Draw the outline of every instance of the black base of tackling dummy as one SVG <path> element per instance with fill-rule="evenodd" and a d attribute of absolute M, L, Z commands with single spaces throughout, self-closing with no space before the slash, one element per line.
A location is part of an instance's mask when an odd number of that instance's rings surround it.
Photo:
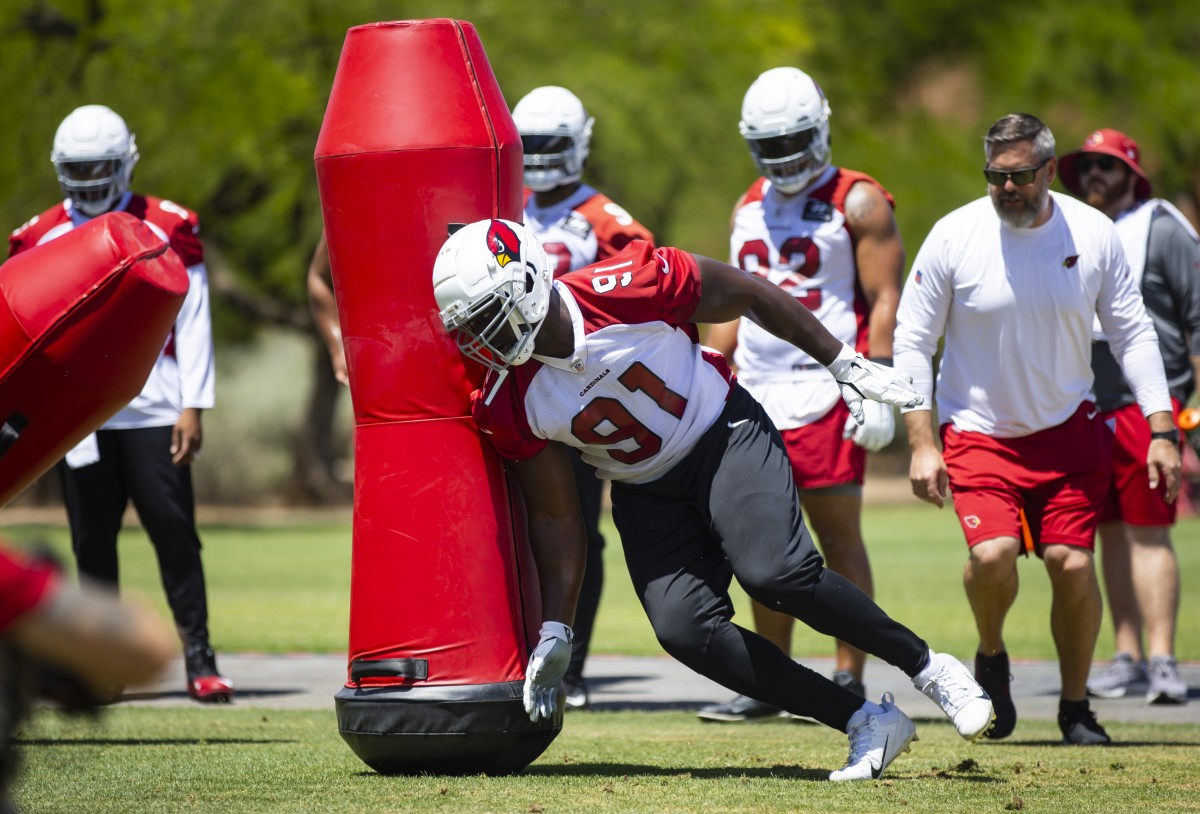
<path fill-rule="evenodd" d="M 522 702 L 524 681 L 489 684 L 421 687 L 344 688 L 334 696 L 340 734 L 360 759 L 381 774 L 411 774 L 424 773 L 454 775 L 485 774 L 502 775 L 520 772 L 546 749 L 562 728 L 561 699 L 552 718 L 531 722 Z"/>

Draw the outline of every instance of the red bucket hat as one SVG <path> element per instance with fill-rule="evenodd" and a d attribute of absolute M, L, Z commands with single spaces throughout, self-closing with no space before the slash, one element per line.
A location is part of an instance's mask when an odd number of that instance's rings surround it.
<path fill-rule="evenodd" d="M 1106 128 L 1097 130 L 1088 136 L 1080 150 L 1064 155 L 1059 159 L 1058 172 L 1066 189 L 1074 195 L 1082 197 L 1083 192 L 1080 186 L 1078 169 L 1076 163 L 1080 156 L 1086 154 L 1105 154 L 1121 160 L 1138 178 L 1134 192 L 1137 201 L 1148 199 L 1151 195 L 1151 183 L 1140 166 L 1140 149 L 1134 140 L 1121 131 Z"/>

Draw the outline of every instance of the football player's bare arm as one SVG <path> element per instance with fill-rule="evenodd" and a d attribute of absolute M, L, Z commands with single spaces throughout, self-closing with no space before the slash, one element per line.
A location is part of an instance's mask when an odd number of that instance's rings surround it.
<path fill-rule="evenodd" d="M 23 615 L 4 633 L 21 651 L 63 669 L 100 692 L 114 686 L 143 683 L 156 677 L 178 652 L 178 639 L 173 630 L 148 608 L 122 600 L 105 590 L 63 583 L 36 607 Z"/>
<path fill-rule="evenodd" d="M 868 356 L 872 358 L 892 358 L 893 340 L 905 259 L 904 248 L 892 208 L 882 191 L 873 184 L 860 181 L 851 188 L 844 203 L 847 225 L 855 241 L 855 256 L 858 278 L 868 305 Z"/>
<path fill-rule="evenodd" d="M 572 627 L 585 565 L 586 536 L 570 459 L 571 452 L 563 445 L 552 442 L 532 458 L 512 464 L 526 505 L 528 531 L 532 550 L 538 569 L 541 592 L 543 621 L 557 621 Z"/>
<path fill-rule="evenodd" d="M 746 274 L 740 270 L 710 258 L 695 255 L 701 274 L 701 294 L 699 302 L 691 318 L 691 322 L 712 324 L 728 322 L 744 315 L 749 317 L 772 334 L 800 348 L 824 365 L 828 365 L 836 359 L 843 346 L 802 303 L 779 287 L 764 279 Z"/>
<path fill-rule="evenodd" d="M 323 231 L 307 271 L 307 286 L 310 309 L 318 334 L 325 344 L 329 352 L 335 376 L 341 384 L 349 384 L 340 327 L 333 288 L 330 259 L 325 235 Z"/>

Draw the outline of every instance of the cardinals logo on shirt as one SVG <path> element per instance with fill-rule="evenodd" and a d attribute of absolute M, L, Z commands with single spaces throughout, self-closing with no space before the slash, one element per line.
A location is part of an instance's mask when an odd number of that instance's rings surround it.
<path fill-rule="evenodd" d="M 1073 255 L 1066 258 L 1063 262 L 1063 267 L 1069 269 L 1075 267 L 1079 259 L 1079 255 Z"/>
<path fill-rule="evenodd" d="M 520 240 L 515 231 L 507 224 L 501 221 L 493 220 L 486 235 L 486 240 L 489 251 L 494 255 L 501 268 L 519 257 L 521 249 Z"/>

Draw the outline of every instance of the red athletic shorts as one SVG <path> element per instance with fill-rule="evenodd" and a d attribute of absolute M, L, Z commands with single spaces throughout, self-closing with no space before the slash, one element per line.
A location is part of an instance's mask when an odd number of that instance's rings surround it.
<path fill-rule="evenodd" d="M 1002 536 L 1023 538 L 1022 513 L 1027 524 L 1029 537 L 1035 547 L 1050 544 L 1064 544 L 1093 549 L 1100 504 L 1108 489 L 1112 457 L 1112 436 L 1091 402 L 1085 401 L 1065 423 L 1021 438 L 999 439 L 975 432 L 954 430 L 948 423 L 940 429 L 954 505 L 969 545 Z"/>
<path fill-rule="evenodd" d="M 1101 506 L 1100 522 L 1121 521 L 1138 526 L 1169 526 L 1174 524 L 1176 516 L 1176 504 L 1165 502 L 1163 483 L 1154 492 L 1149 489 L 1146 461 L 1150 440 L 1150 427 L 1139 406 L 1135 403 L 1103 414 L 1106 424 L 1114 433 L 1114 448 L 1112 476 L 1108 493 Z M 1177 418 L 1181 405 L 1173 397 L 1172 402 L 1173 418 Z"/>
<path fill-rule="evenodd" d="M 850 417 L 849 407 L 840 399 L 827 413 L 815 422 L 802 427 L 781 431 L 797 487 L 802 490 L 818 489 L 848 484 L 863 484 L 867 451 L 842 436 L 846 420 Z"/>

